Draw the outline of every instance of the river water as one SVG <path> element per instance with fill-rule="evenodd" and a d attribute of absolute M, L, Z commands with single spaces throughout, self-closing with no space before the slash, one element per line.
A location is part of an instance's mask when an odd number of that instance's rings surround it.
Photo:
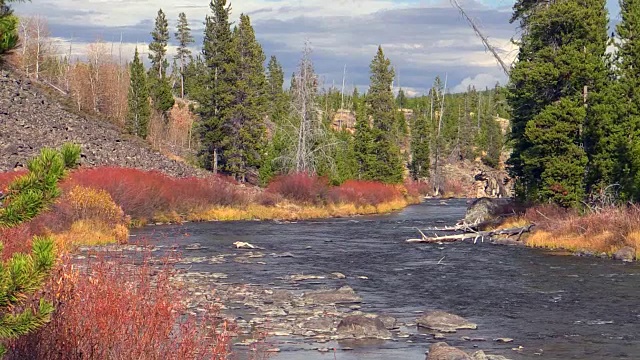
<path fill-rule="evenodd" d="M 560 256 L 539 250 L 482 243 L 424 244 L 409 244 L 404 241 L 417 235 L 415 227 L 423 228 L 454 223 L 463 216 L 467 205 L 462 199 L 446 202 L 431 200 L 389 215 L 291 223 L 267 222 L 217 222 L 147 227 L 133 232 L 134 238 L 150 239 L 153 243 L 183 247 L 199 242 L 205 248 L 195 253 L 201 256 L 234 252 L 233 241 L 245 241 L 263 248 L 266 253 L 291 252 L 295 257 L 264 257 L 263 264 L 247 263 L 199 264 L 197 270 L 228 274 L 228 282 L 258 284 L 273 288 L 308 290 L 349 285 L 363 298 L 362 311 L 391 315 L 406 323 L 414 322 L 420 311 L 442 310 L 462 316 L 478 324 L 478 330 L 467 330 L 446 336 L 448 343 L 470 352 L 477 349 L 514 359 L 640 359 L 640 266 L 595 258 Z M 436 340 L 414 327 L 404 329 L 411 334 L 411 338 L 372 343 L 349 344 L 333 343 L 322 345 L 331 348 L 348 346 L 354 350 L 324 354 L 308 350 L 318 347 L 301 339 L 269 340 L 282 350 L 273 359 L 424 359 L 426 349 Z M 325 275 L 341 271 L 347 279 L 328 279 L 293 284 L 284 277 L 294 274 Z M 513 338 L 515 342 L 504 344 L 492 340 L 505 337 Z M 462 340 L 463 336 L 488 339 L 480 342 Z"/>

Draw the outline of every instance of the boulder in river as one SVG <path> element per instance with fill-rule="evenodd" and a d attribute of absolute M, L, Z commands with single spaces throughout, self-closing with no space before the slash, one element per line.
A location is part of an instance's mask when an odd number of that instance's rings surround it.
<path fill-rule="evenodd" d="M 313 291 L 305 294 L 304 297 L 307 302 L 318 304 L 330 304 L 353 303 L 360 303 L 362 300 L 360 296 L 358 296 L 352 288 L 348 286 L 344 286 L 336 290 L 327 290 Z"/>
<path fill-rule="evenodd" d="M 337 335 L 339 339 L 363 339 L 367 338 L 384 339 L 391 339 L 391 333 L 386 328 L 383 322 L 377 318 L 371 318 L 360 315 L 351 315 L 353 316 L 348 316 L 341 320 L 337 327 Z"/>
<path fill-rule="evenodd" d="M 484 197 L 486 198 L 480 198 L 474 201 L 469 207 L 465 215 L 464 222 L 468 224 L 479 224 L 488 222 L 497 218 L 505 214 L 506 205 L 510 202 L 506 199 L 493 199 Z"/>
<path fill-rule="evenodd" d="M 442 332 L 452 333 L 459 329 L 477 329 L 477 324 L 471 322 L 459 316 L 441 311 L 434 311 L 426 314 L 417 319 L 417 324 L 418 326 Z"/>
<path fill-rule="evenodd" d="M 634 248 L 630 247 L 627 246 L 620 249 L 614 253 L 613 258 L 617 260 L 621 260 L 627 262 L 632 262 L 635 260 L 636 256 L 636 251 Z"/>
<path fill-rule="evenodd" d="M 428 355 L 426 360 L 473 360 L 468 354 L 461 350 L 451 346 L 444 342 L 439 342 L 432 345 L 429 349 Z"/>

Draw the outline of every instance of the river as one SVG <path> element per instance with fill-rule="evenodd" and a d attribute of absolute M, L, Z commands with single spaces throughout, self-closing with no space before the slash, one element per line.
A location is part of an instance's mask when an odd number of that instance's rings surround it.
<path fill-rule="evenodd" d="M 462 316 L 478 324 L 478 328 L 447 335 L 446 342 L 469 352 L 479 349 L 512 359 L 640 359 L 640 266 L 596 258 L 560 256 L 540 250 L 518 247 L 493 245 L 489 243 L 409 244 L 404 241 L 417 235 L 415 227 L 423 228 L 454 223 L 463 216 L 467 205 L 464 200 L 441 201 L 431 200 L 389 215 L 290 223 L 272 222 L 219 222 L 153 226 L 133 231 L 134 239 L 145 239 L 155 244 L 184 248 L 197 242 L 203 247 L 192 251 L 189 256 L 210 256 L 215 254 L 238 253 L 232 244 L 237 241 L 244 241 L 263 248 L 265 253 L 291 253 L 294 257 L 265 256 L 259 262 L 206 264 L 184 265 L 199 271 L 228 274 L 226 281 L 299 291 L 349 285 L 363 298 L 361 311 L 390 315 L 405 323 L 414 323 L 420 311 L 442 310 Z M 423 359 L 430 344 L 435 342 L 431 336 L 413 326 L 404 329 L 411 337 L 372 343 L 330 343 L 321 345 L 338 351 L 325 354 L 310 350 L 320 346 L 304 338 L 268 339 L 271 345 L 281 349 L 274 359 L 385 359 Z M 335 272 L 346 274 L 346 279 L 327 278 L 306 282 L 293 282 L 285 279 L 292 274 L 326 275 Z M 514 338 L 512 343 L 502 344 L 492 340 L 505 337 Z M 483 341 L 462 340 L 463 336 L 487 339 Z M 346 345 L 354 350 L 341 351 Z"/>

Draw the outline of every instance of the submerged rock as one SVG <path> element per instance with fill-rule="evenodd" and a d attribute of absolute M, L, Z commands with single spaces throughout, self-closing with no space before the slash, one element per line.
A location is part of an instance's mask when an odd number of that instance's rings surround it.
<path fill-rule="evenodd" d="M 439 342 L 434 344 L 429 348 L 429 352 L 426 360 L 473 360 L 470 356 L 463 351 L 454 347 L 450 346 L 444 342 Z"/>
<path fill-rule="evenodd" d="M 617 260 L 621 260 L 627 262 L 632 262 L 635 260 L 636 256 L 636 251 L 634 248 L 630 247 L 627 246 L 620 249 L 613 255 L 613 258 Z"/>
<path fill-rule="evenodd" d="M 332 319 L 325 317 L 321 318 L 313 318 L 306 321 L 298 325 L 299 328 L 306 331 L 310 331 L 322 333 L 331 333 L 334 329 L 334 323 Z"/>
<path fill-rule="evenodd" d="M 337 327 L 337 337 L 340 339 L 363 339 L 367 338 L 386 339 L 391 339 L 391 334 L 385 327 L 384 323 L 379 318 L 371 318 L 360 315 L 351 315 L 353 316 L 348 316 L 341 320 Z"/>
<path fill-rule="evenodd" d="M 452 333 L 459 329 L 477 329 L 477 324 L 471 322 L 459 316 L 441 311 L 434 311 L 428 313 L 417 319 L 417 324 L 418 326 L 442 332 L 447 332 Z"/>
<path fill-rule="evenodd" d="M 336 290 L 323 290 L 310 292 L 305 294 L 304 297 L 307 302 L 318 304 L 328 304 L 351 303 L 360 303 L 362 300 L 355 292 L 352 288 L 348 286 L 344 286 Z"/>

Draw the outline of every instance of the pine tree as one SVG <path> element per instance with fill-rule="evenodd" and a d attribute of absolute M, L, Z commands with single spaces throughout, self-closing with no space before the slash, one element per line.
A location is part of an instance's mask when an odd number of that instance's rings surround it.
<path fill-rule="evenodd" d="M 354 90 L 353 103 L 356 118 L 354 140 L 354 152 L 356 160 L 358 179 L 375 179 L 375 164 L 377 160 L 375 154 L 375 146 L 373 136 L 373 132 L 370 120 L 367 114 L 365 101 L 359 98 L 356 87 Z"/>
<path fill-rule="evenodd" d="M 54 308 L 51 303 L 41 298 L 36 310 L 25 306 L 25 300 L 40 288 L 54 265 L 55 257 L 54 241 L 48 237 L 34 237 L 32 254 L 14 253 L 9 260 L 0 263 L 0 315 L 3 319 L 0 323 L 0 341 L 11 340 L 35 331 L 49 321 Z M 4 200 L 5 206 L 0 208 L 0 228 L 10 228 L 32 219 L 52 204 L 61 193 L 58 184 L 63 178 L 67 170 L 76 166 L 80 155 L 80 146 L 65 143 L 59 151 L 51 149 L 42 149 L 40 155 L 31 160 L 28 164 L 29 173 L 20 177 L 9 185 L 7 194 Z M 6 348 L 0 344 L 0 358 L 6 353 Z M 0 242 L 0 253 L 4 245 Z"/>
<path fill-rule="evenodd" d="M 191 51 L 189 47 L 194 41 L 185 12 L 181 12 L 178 18 L 178 22 L 175 34 L 175 37 L 178 43 L 177 51 L 175 58 L 179 60 L 180 81 L 181 93 L 180 92 L 181 98 L 185 98 L 185 72 L 189 58 L 191 57 Z"/>
<path fill-rule="evenodd" d="M 17 30 L 18 22 L 18 18 L 14 16 L 12 10 L 7 4 L 16 1 L 23 1 L 21 0 L 0 0 L 0 55 L 8 52 L 15 48 L 18 44 L 18 34 Z"/>
<path fill-rule="evenodd" d="M 149 46 L 149 58 L 151 61 L 151 66 L 149 70 L 149 89 L 154 109 L 162 113 L 167 112 L 175 103 L 172 93 L 171 85 L 167 76 L 167 71 L 169 64 L 167 57 L 167 48 L 169 37 L 168 21 L 162 9 L 160 9 L 155 20 L 155 27 L 151 34 L 153 39 Z"/>
<path fill-rule="evenodd" d="M 266 58 L 260 45 L 256 40 L 249 16 L 241 14 L 239 24 L 234 33 L 234 41 L 238 56 L 237 77 L 236 81 L 234 105 L 231 118 L 229 139 L 230 143 L 225 151 L 224 155 L 227 160 L 226 170 L 243 183 L 250 168 L 257 169 L 260 163 L 266 140 L 266 134 L 265 117 L 267 113 L 267 85 L 263 65 Z"/>
<path fill-rule="evenodd" d="M 636 201 L 640 200 L 640 35 L 640 0 L 620 0 L 621 20 L 616 29 L 619 40 L 616 44 L 617 50 L 616 54 L 617 58 L 616 65 L 618 72 L 619 83 L 618 88 L 619 100 L 610 105 L 618 105 L 618 116 L 617 121 L 619 125 L 617 133 L 621 135 L 619 141 L 617 177 L 623 188 L 625 196 Z"/>
<path fill-rule="evenodd" d="M 144 65 L 140 59 L 138 49 L 136 48 L 133 61 L 130 65 L 130 85 L 128 95 L 128 113 L 125 126 L 128 133 L 146 139 L 148 132 L 148 126 L 151 113 L 149 99 L 149 92 Z"/>
<path fill-rule="evenodd" d="M 155 21 L 155 25 L 154 29 L 151 33 L 152 37 L 152 41 L 149 45 L 149 58 L 151 61 L 150 73 L 155 73 L 158 78 L 164 78 L 168 67 L 167 52 L 167 48 L 169 37 L 168 22 L 162 9 L 159 9 Z"/>
<path fill-rule="evenodd" d="M 430 149 L 429 145 L 430 141 L 430 128 L 428 119 L 425 114 L 418 114 L 414 121 L 411 130 L 411 152 L 412 156 L 411 163 L 411 171 L 413 178 L 417 180 L 423 178 L 429 177 L 430 165 Z"/>
<path fill-rule="evenodd" d="M 517 180 L 516 191 L 520 197 L 527 200 L 543 202 L 552 201 L 564 206 L 575 206 L 583 199 L 585 191 L 585 174 L 587 170 L 587 154 L 585 149 L 594 149 L 600 140 L 594 136 L 599 132 L 596 113 L 599 96 L 606 81 L 605 53 L 607 40 L 606 31 L 606 12 L 604 0 L 589 0 L 580 2 L 569 0 L 542 5 L 528 0 L 521 0 L 515 3 L 513 21 L 519 20 L 523 31 L 518 59 L 511 73 L 509 103 L 513 111 L 512 134 L 514 148 L 509 162 L 511 175 Z M 585 87 L 590 95 L 585 94 Z"/>
<path fill-rule="evenodd" d="M 269 103 L 269 116 L 271 121 L 275 123 L 280 123 L 285 119 L 288 105 L 288 101 L 287 96 L 283 88 L 284 84 L 284 74 L 282 66 L 278 61 L 275 56 L 271 56 L 270 60 L 267 67 L 267 91 Z"/>
<path fill-rule="evenodd" d="M 266 184 L 277 174 L 282 170 L 277 160 L 284 156 L 286 152 L 285 134 L 283 129 L 287 115 L 287 111 L 289 106 L 287 95 L 284 90 L 284 73 L 282 67 L 277 60 L 275 56 L 271 56 L 270 60 L 267 67 L 267 89 L 269 126 L 271 137 L 266 149 L 263 163 L 260 169 L 260 178 L 261 184 Z"/>
<path fill-rule="evenodd" d="M 407 98 L 403 89 L 401 88 L 400 88 L 396 97 L 396 101 L 397 107 L 401 109 L 407 107 Z"/>
<path fill-rule="evenodd" d="M 367 102 L 369 114 L 373 117 L 372 137 L 376 146 L 374 151 L 376 159 L 375 169 L 366 172 L 372 175 L 376 174 L 372 180 L 376 180 L 388 183 L 397 183 L 402 181 L 403 175 L 403 166 L 398 145 L 398 122 L 396 116 L 396 106 L 391 87 L 394 77 L 394 73 L 389 60 L 385 57 L 381 45 L 370 66 L 371 72 L 369 91 L 367 95 Z"/>
<path fill-rule="evenodd" d="M 202 56 L 207 69 L 201 78 L 202 84 L 196 95 L 196 99 L 199 103 L 197 111 L 201 118 L 198 131 L 202 148 L 200 154 L 204 166 L 215 172 L 226 167 L 226 159 L 222 156 L 229 143 L 228 130 L 233 113 L 235 94 L 237 67 L 237 54 L 230 25 L 229 18 L 231 7 L 226 5 L 226 0 L 211 0 L 210 7 L 213 14 L 206 17 Z"/>

